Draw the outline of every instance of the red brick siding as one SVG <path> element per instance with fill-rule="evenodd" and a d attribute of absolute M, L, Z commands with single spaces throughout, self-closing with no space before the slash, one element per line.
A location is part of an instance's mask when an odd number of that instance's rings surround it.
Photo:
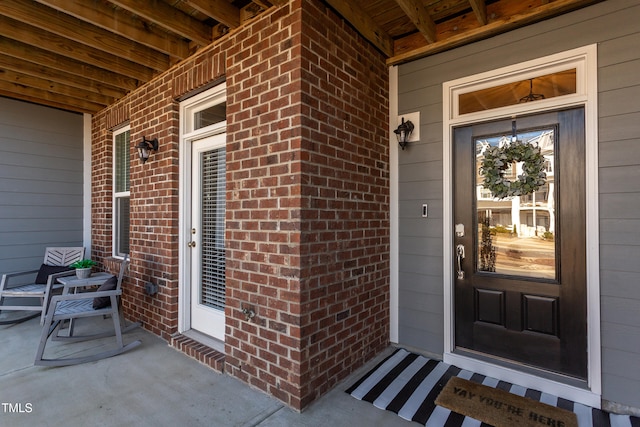
<path fill-rule="evenodd" d="M 124 290 L 123 306 L 128 317 L 141 320 L 148 330 L 168 340 L 178 329 L 178 255 L 179 117 L 179 104 L 176 98 L 224 76 L 225 59 L 223 42 L 206 49 L 197 56 L 182 63 L 130 94 L 122 100 L 97 114 L 93 117 L 92 192 L 92 256 L 106 264 L 112 252 L 112 188 L 113 155 L 112 130 L 128 122 L 130 126 L 131 146 L 130 192 L 131 212 L 130 241 L 131 263 Z M 140 162 L 135 147 L 143 137 L 159 139 L 159 149 L 145 165 Z M 144 293 L 144 286 L 148 281 L 159 285 L 159 293 L 151 298 Z"/>
<path fill-rule="evenodd" d="M 292 2 L 293 13 L 267 26 L 249 26 L 240 36 L 262 50 L 247 50 L 239 46 L 228 53 L 228 127 L 227 280 L 227 313 L 226 371 L 300 409 L 330 388 L 389 343 L 389 195 L 387 127 L 388 119 L 388 74 L 383 57 L 318 1 Z M 247 322 L 242 307 L 254 309 L 256 317 Z"/>
<path fill-rule="evenodd" d="M 127 316 L 143 320 L 145 327 L 169 341 L 178 328 L 178 259 L 179 97 L 227 77 L 227 288 L 225 369 L 229 373 L 301 410 L 388 344 L 389 242 L 387 69 L 382 56 L 317 0 L 294 0 L 259 17 L 96 115 L 93 121 L 93 254 L 104 261 L 111 255 L 112 129 L 129 120 L 131 127 L 131 267 L 124 300 Z M 133 147 L 144 137 L 160 139 L 160 150 L 143 166 Z M 206 356 L 194 346 L 173 338 L 177 346 L 197 358 L 220 365 L 220 358 Z M 145 296 L 143 289 L 147 280 L 161 285 L 157 297 Z M 254 310 L 255 317 L 248 319 L 241 309 Z"/>
<path fill-rule="evenodd" d="M 300 71 L 300 23 L 299 1 L 280 9 L 268 19 L 253 23 L 237 34 L 237 42 L 227 53 L 227 133 L 227 282 L 226 371 L 295 407 L 299 407 L 299 387 L 300 336 L 299 329 L 282 320 L 285 314 L 298 312 L 300 283 L 299 270 L 300 204 Z M 256 316 L 248 322 L 242 308 L 254 309 Z"/>
<path fill-rule="evenodd" d="M 335 385 L 340 380 L 384 348 L 389 342 L 389 176 L 388 131 L 388 70 L 382 56 L 320 2 L 310 1 L 303 14 L 303 89 L 304 97 L 303 132 L 305 162 L 302 173 L 305 179 L 302 191 L 304 203 L 301 246 L 304 286 L 302 291 L 301 322 L 303 339 L 302 384 L 301 397 L 305 405 Z"/>

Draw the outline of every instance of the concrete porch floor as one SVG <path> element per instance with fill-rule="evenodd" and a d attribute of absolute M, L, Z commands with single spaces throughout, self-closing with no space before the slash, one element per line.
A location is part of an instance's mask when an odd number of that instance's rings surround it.
<path fill-rule="evenodd" d="M 220 374 L 181 353 L 156 336 L 140 328 L 125 335 L 125 343 L 138 339 L 142 340 L 142 345 L 124 354 L 95 362 L 75 366 L 51 368 L 32 365 L 41 333 L 38 317 L 21 324 L 0 327 L 0 426 L 132 426 L 245 426 L 275 427 L 290 426 L 333 426 L 405 426 L 419 425 L 404 420 L 394 414 L 348 396 L 344 390 L 375 365 L 385 354 L 363 367 L 301 413 L 292 410 L 273 398 L 227 375 Z M 80 353 L 84 350 L 114 343 L 116 339 L 112 338 L 101 343 L 96 341 L 75 344 L 49 343 L 45 354 L 63 353 L 68 356 L 70 350 Z M 102 326 L 111 324 L 111 319 L 83 320 L 87 322 L 97 322 Z"/>

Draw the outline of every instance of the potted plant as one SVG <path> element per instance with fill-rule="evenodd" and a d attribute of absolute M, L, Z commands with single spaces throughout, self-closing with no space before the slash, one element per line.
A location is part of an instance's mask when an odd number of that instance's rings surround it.
<path fill-rule="evenodd" d="M 76 275 L 78 279 L 85 279 L 90 277 L 92 267 L 97 264 L 97 263 L 92 260 L 88 259 L 82 259 L 84 260 L 77 261 L 70 265 L 71 268 L 75 268 Z"/>

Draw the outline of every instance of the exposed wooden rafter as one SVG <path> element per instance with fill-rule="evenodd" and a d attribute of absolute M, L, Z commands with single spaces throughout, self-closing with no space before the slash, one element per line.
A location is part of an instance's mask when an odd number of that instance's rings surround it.
<path fill-rule="evenodd" d="M 393 52 L 393 40 L 387 32 L 381 27 L 368 15 L 362 12 L 362 10 L 355 2 L 347 0 L 326 0 L 330 5 L 359 31 L 362 35 L 387 56 L 392 56 Z"/>
<path fill-rule="evenodd" d="M 240 24 L 240 10 L 226 0 L 188 0 L 185 2 L 200 12 L 210 17 L 231 28 L 237 28 Z"/>
<path fill-rule="evenodd" d="M 69 38 L 62 37 L 34 26 L 0 15 L 0 35 L 33 46 L 52 52 L 65 57 L 74 59 L 84 63 L 91 64 L 101 68 L 107 69 L 126 76 L 140 80 L 147 81 L 154 75 L 154 71 L 131 60 L 124 59 L 78 42 Z"/>
<path fill-rule="evenodd" d="M 487 18 L 487 12 L 486 5 L 484 0 L 469 0 L 471 6 L 475 14 L 477 19 L 482 25 L 486 25 L 488 23 Z"/>
<path fill-rule="evenodd" d="M 143 1 L 131 0 L 110 0 L 110 2 L 137 15 L 150 22 L 161 27 L 165 30 L 174 33 L 191 40 L 196 43 L 203 46 L 207 45 L 212 42 L 211 28 L 206 24 L 196 19 L 160 0 L 147 0 Z"/>
<path fill-rule="evenodd" d="M 477 17 L 478 13 L 474 11 L 473 15 L 458 17 L 453 26 L 444 24 L 437 26 L 438 41 L 431 44 L 420 43 L 415 36 L 408 36 L 396 41 L 393 55 L 386 61 L 390 65 L 394 65 L 455 48 L 527 25 L 598 2 L 593 0 L 558 0 L 548 3 L 532 2 L 513 0 L 493 3 L 484 13 L 493 15 L 491 19 L 486 24 L 482 24 Z M 537 7 L 532 7 L 533 3 Z"/>
<path fill-rule="evenodd" d="M 94 113 L 124 96 L 201 48 L 213 42 L 266 10 L 301 3 L 285 0 L 0 0 L 0 95 L 74 111 Z M 323 0 L 387 58 L 388 65 L 398 64 L 450 49 L 586 6 L 602 0 Z"/>
<path fill-rule="evenodd" d="M 60 12 L 73 16 L 90 24 L 114 34 L 124 37 L 168 55 L 176 59 L 185 59 L 189 54 L 189 48 L 188 41 L 176 35 L 161 31 L 146 24 L 125 11 L 116 9 L 100 2 L 88 2 L 84 0 L 36 0 L 42 4 L 48 6 Z"/>
<path fill-rule="evenodd" d="M 429 13 L 420 0 L 396 0 L 396 2 L 411 20 L 418 30 L 425 38 L 430 43 L 434 43 L 437 37 L 436 30 L 436 25 Z"/>
<path fill-rule="evenodd" d="M 4 0 L 2 4 L 2 14 L 15 20 L 39 28 L 46 28 L 47 32 L 75 41 L 90 48 L 131 61 L 148 68 L 159 71 L 168 68 L 168 56 L 131 40 L 75 18 L 69 15 L 61 13 L 48 7 L 18 0 Z"/>

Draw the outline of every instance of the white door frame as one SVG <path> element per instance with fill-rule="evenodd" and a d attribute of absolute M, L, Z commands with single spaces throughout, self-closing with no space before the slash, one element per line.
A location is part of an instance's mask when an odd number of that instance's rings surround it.
<path fill-rule="evenodd" d="M 216 135 L 226 133 L 226 120 L 203 128 L 194 130 L 194 114 L 213 105 L 226 101 L 226 87 L 224 83 L 181 102 L 180 107 L 179 173 L 179 256 L 178 333 L 184 333 L 191 330 L 191 252 L 188 244 L 191 240 L 191 214 L 192 200 L 191 196 L 192 166 L 192 145 L 194 141 Z"/>
<path fill-rule="evenodd" d="M 601 404 L 601 386 L 600 310 L 598 204 L 597 83 L 597 51 L 596 44 L 444 83 L 443 90 L 443 197 L 444 239 L 443 243 L 444 299 L 444 361 L 466 369 L 527 387 L 543 390 L 549 393 L 598 408 Z M 454 353 L 454 309 L 452 268 L 453 264 L 453 225 L 452 212 L 453 206 L 452 183 L 452 127 L 495 119 L 576 106 L 585 106 L 586 178 L 587 297 L 588 327 L 588 390 L 561 383 L 537 376 Z M 459 115 L 457 109 L 457 99 L 459 94 L 497 85 L 526 79 L 564 69 L 569 66 L 577 68 L 577 89 L 575 94 L 469 114 Z"/>

